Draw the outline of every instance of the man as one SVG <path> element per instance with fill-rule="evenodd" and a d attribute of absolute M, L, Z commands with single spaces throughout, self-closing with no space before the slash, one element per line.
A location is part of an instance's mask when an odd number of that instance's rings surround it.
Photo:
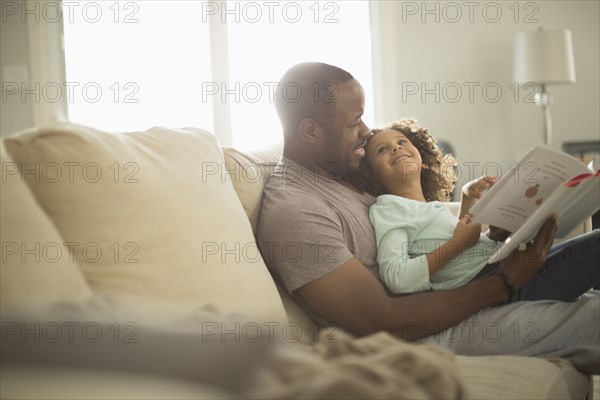
<path fill-rule="evenodd" d="M 348 182 L 347 176 L 359 167 L 369 130 L 363 121 L 364 95 L 361 85 L 345 70 L 321 63 L 304 63 L 293 67 L 281 78 L 274 102 L 284 131 L 283 157 L 265 189 L 258 230 L 258 241 L 265 260 L 272 272 L 307 310 L 357 335 L 364 335 L 381 330 L 389 331 L 406 340 L 436 342 L 465 355 L 508 354 L 567 358 L 580 370 L 598 373 L 600 369 L 600 351 L 598 343 L 600 319 L 600 296 L 569 303 L 549 301 L 515 303 L 494 307 L 507 301 L 512 291 L 521 287 L 535 275 L 543 265 L 558 225 L 555 217 L 546 222 L 531 245 L 524 251 L 515 252 L 501 263 L 500 272 L 453 290 L 425 292 L 403 296 L 391 296 L 378 278 L 375 238 L 367 211 L 375 198 L 358 190 Z"/>

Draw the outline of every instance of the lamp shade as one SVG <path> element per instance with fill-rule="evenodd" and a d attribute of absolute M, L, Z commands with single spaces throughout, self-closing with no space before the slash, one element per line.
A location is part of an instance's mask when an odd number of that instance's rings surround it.
<path fill-rule="evenodd" d="M 570 30 L 550 30 L 540 29 L 535 31 L 521 32 L 516 35 L 514 49 L 514 81 L 521 83 L 535 82 L 541 84 L 564 83 L 574 83 L 576 79 L 571 34 Z"/>

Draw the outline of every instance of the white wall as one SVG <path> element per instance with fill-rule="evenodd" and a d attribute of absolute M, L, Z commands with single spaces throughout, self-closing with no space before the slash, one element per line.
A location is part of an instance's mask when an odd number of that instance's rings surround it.
<path fill-rule="evenodd" d="M 2 83 L 9 81 L 18 80 L 14 73 L 21 69 L 28 81 L 29 79 L 28 68 L 29 64 L 28 45 L 28 37 L 27 26 L 16 18 L 8 19 L 0 23 L 0 70 Z M 33 125 L 33 111 L 30 103 L 21 102 L 20 96 L 4 94 L 5 88 L 3 84 L 2 91 L 2 98 L 0 101 L 0 134 L 5 135 Z"/>
<path fill-rule="evenodd" d="M 466 2 L 433 2 L 380 1 L 376 6 L 381 42 L 381 58 L 375 61 L 381 65 L 383 86 L 382 103 L 377 104 L 377 124 L 408 116 L 415 116 L 438 138 L 446 140 L 452 144 L 463 167 L 462 179 L 459 184 L 466 182 L 469 169 L 464 167 L 464 163 L 478 163 L 473 174 L 477 176 L 485 172 L 483 166 L 492 162 L 499 163 L 503 172 L 527 150 L 541 140 L 540 111 L 537 105 L 525 101 L 527 93 L 521 87 L 518 98 L 514 99 L 516 89 L 512 81 L 513 40 L 516 32 L 546 28 L 566 28 L 572 30 L 577 81 L 575 85 L 549 87 L 555 99 L 551 109 L 553 124 L 553 147 L 559 148 L 564 141 L 600 140 L 600 90 L 599 86 L 600 12 L 599 1 L 471 2 L 472 16 Z M 435 82 L 440 84 L 438 103 L 433 94 L 428 94 L 422 99 L 421 85 L 435 92 Z M 411 96 L 405 89 L 413 89 L 415 84 L 419 87 L 419 93 Z M 497 102 L 492 102 L 498 86 L 503 92 Z M 488 97 L 483 96 L 482 89 L 487 83 L 489 88 Z M 473 95 L 469 100 L 469 85 L 475 85 Z M 456 85 L 462 89 L 462 96 L 457 98 Z M 520 9 L 515 23 L 515 3 Z M 423 12 L 424 7 L 434 12 L 430 14 Z M 499 18 L 495 12 L 499 9 L 502 13 Z M 458 18 L 457 10 L 463 15 Z M 494 167 L 487 171 L 493 173 Z"/>
<path fill-rule="evenodd" d="M 62 21 L 54 16 L 58 6 L 57 2 L 48 3 L 32 0 L 24 1 L 3 3 L 0 9 L 0 31 L 1 35 L 0 58 L 0 70 L 2 82 L 2 93 L 0 101 L 0 135 L 5 136 L 26 128 L 37 126 L 67 119 L 67 102 L 65 96 L 56 96 L 52 88 L 65 82 L 64 52 L 62 46 Z"/>

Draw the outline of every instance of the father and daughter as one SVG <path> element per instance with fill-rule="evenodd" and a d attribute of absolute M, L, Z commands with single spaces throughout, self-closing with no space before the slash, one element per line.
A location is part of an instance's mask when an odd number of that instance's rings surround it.
<path fill-rule="evenodd" d="M 554 246 L 550 249 L 545 267 L 529 282 L 516 291 L 509 277 L 495 264 L 488 264 L 487 260 L 508 233 L 493 227 L 485 233 L 481 233 L 481 225 L 473 221 L 468 209 L 497 181 L 495 177 L 484 176 L 468 183 L 462 189 L 461 207 L 457 218 L 443 202 L 449 201 L 457 178 L 455 173 L 456 159 L 451 155 L 442 153 L 435 139 L 413 119 L 403 119 L 380 129 L 374 129 L 367 142 L 365 158 L 361 162 L 361 168 L 355 184 L 363 190 L 377 197 L 377 201 L 371 206 L 369 215 L 375 230 L 380 277 L 391 292 L 398 294 L 422 291 L 452 289 L 489 274 L 496 274 L 503 280 L 511 295 L 511 301 L 548 299 L 564 301 L 572 301 L 600 282 L 599 239 L 600 231 L 591 232 Z"/>

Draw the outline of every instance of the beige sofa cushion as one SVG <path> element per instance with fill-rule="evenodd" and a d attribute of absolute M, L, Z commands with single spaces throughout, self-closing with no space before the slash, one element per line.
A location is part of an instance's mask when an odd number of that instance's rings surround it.
<path fill-rule="evenodd" d="M 282 154 L 283 143 L 279 143 L 265 148 L 244 153 L 236 149 L 225 147 L 223 149 L 225 165 L 230 176 L 234 187 L 248 217 L 254 233 L 256 232 L 264 187 L 277 164 Z"/>
<path fill-rule="evenodd" d="M 66 241 L 73 242 L 74 256 L 95 293 L 109 299 L 119 307 L 142 308 L 150 298 L 153 303 L 170 303 L 178 313 L 187 313 L 208 302 L 218 303 L 223 312 L 240 312 L 262 321 L 287 321 L 283 307 L 275 286 L 258 251 L 243 209 L 223 168 L 223 155 L 214 136 L 206 131 L 188 129 L 178 130 L 154 128 L 144 132 L 112 134 L 72 124 L 58 124 L 21 133 L 6 139 L 6 146 L 11 156 L 19 165 L 38 202 L 51 218 Z"/>
<path fill-rule="evenodd" d="M 456 362 L 469 394 L 468 398 L 476 400 L 525 399 L 535 400 L 542 399 L 584 399 L 590 388 L 589 378 L 576 371 L 569 362 L 561 359 L 548 359 L 508 356 L 490 356 L 474 357 L 456 356 Z"/>
<path fill-rule="evenodd" d="M 127 372 L 75 367 L 60 367 L 9 365 L 0 367 L 0 397 L 8 399 L 71 399 L 75 400 L 88 399 L 156 399 L 184 399 L 195 400 L 202 399 L 213 400 L 217 399 L 232 400 L 239 398 L 233 394 L 216 387 L 202 383 L 147 374 L 136 374 Z"/>
<path fill-rule="evenodd" d="M 27 185 L 22 181 L 16 163 L 12 162 L 6 153 L 3 144 L 0 142 L 0 161 L 2 169 L 2 178 L 0 184 L 0 231 L 1 245 L 0 268 L 0 314 L 5 321 L 15 317 L 23 317 L 24 315 L 43 314 L 50 308 L 59 304 L 83 304 L 92 298 L 92 293 L 76 263 L 70 256 L 68 249 L 63 245 L 64 241 L 50 220 L 36 202 L 34 197 Z"/>

